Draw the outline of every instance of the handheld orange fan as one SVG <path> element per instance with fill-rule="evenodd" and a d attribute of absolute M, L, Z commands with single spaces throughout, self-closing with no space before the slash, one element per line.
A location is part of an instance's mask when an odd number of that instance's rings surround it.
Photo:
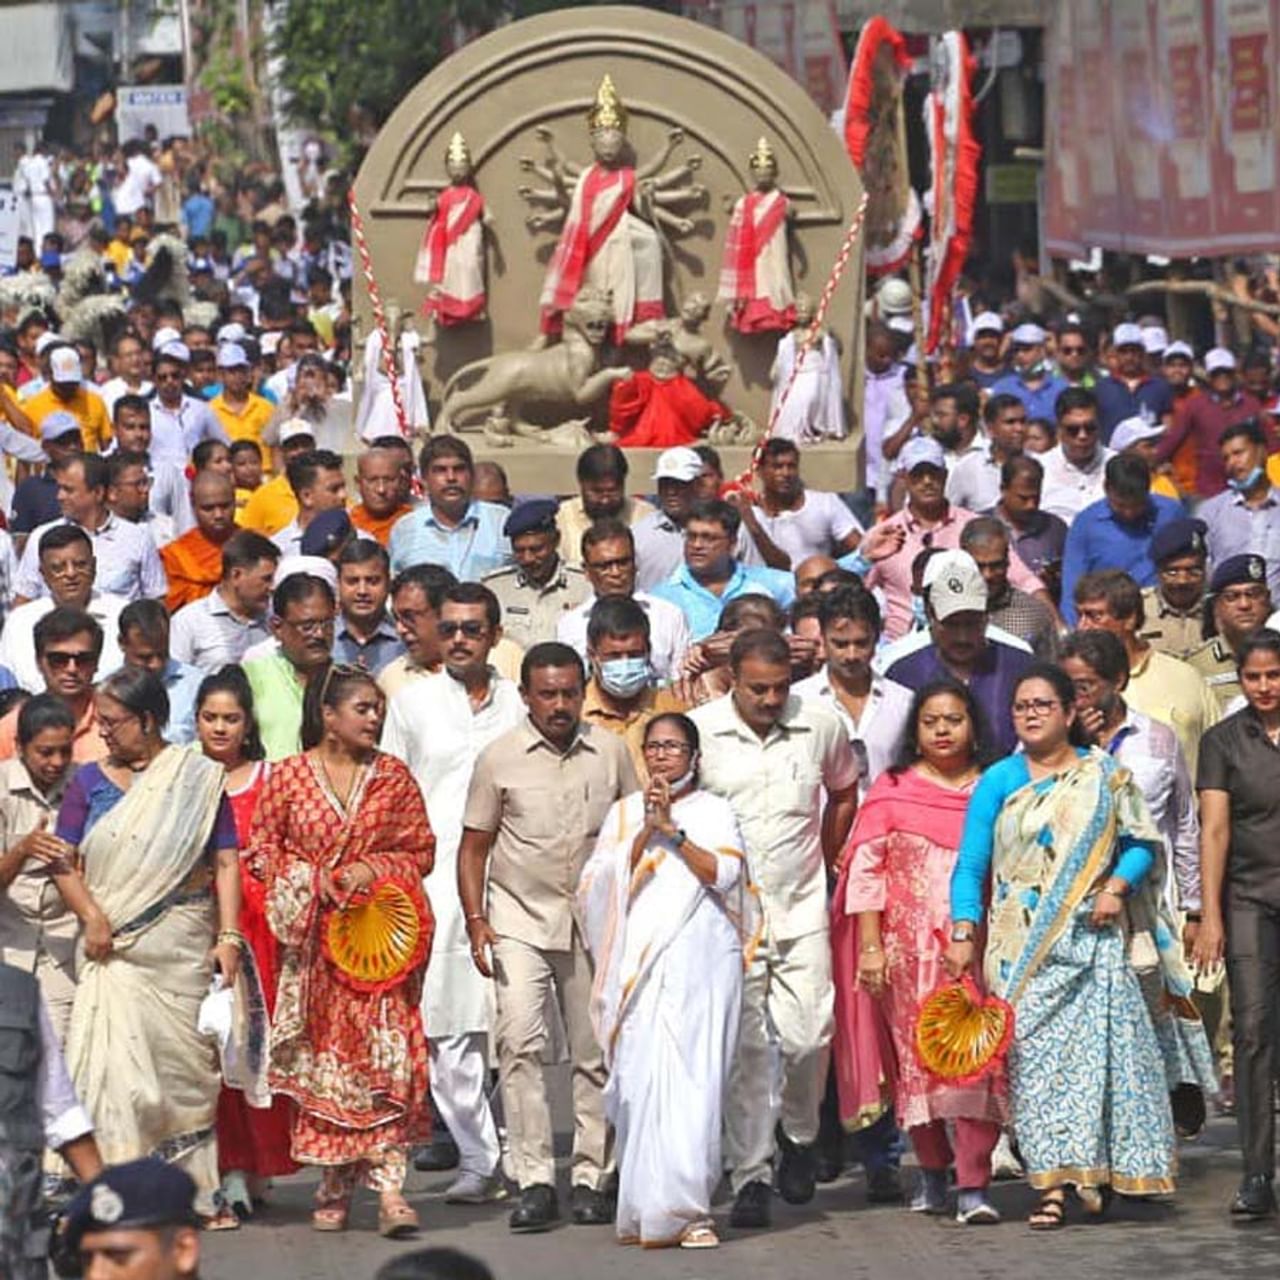
<path fill-rule="evenodd" d="M 403 885 L 389 877 L 376 882 L 364 893 L 344 907 L 332 911 L 323 932 L 323 951 L 343 982 L 357 990 L 369 992 L 385 990 L 407 979 L 423 960 L 430 938 L 429 922 L 417 900 Z"/>

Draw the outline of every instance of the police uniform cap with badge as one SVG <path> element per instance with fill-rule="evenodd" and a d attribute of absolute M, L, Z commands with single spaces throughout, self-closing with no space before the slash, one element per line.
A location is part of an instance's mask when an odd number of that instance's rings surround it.
<path fill-rule="evenodd" d="M 1204 598 L 1207 554 L 1205 536 L 1207 528 L 1203 520 L 1181 517 L 1158 529 L 1151 539 L 1150 558 L 1157 570 L 1158 583 L 1142 591 L 1145 623 L 1138 637 L 1158 650 L 1182 659 L 1204 643 Z"/>
<path fill-rule="evenodd" d="M 494 592 L 502 606 L 504 631 L 512 639 L 526 649 L 536 642 L 555 639 L 560 615 L 581 603 L 590 595 L 590 584 L 582 568 L 566 564 L 558 555 L 559 534 L 556 519 L 560 505 L 554 498 L 528 500 L 517 505 L 505 521 L 503 531 L 511 541 L 518 558 L 523 550 L 540 561 L 539 568 L 550 573 L 542 583 L 535 582 L 526 568 L 517 563 L 487 574 L 482 582 Z M 518 540 L 539 534 L 541 542 L 525 548 L 516 545 Z"/>
<path fill-rule="evenodd" d="M 154 1267 L 139 1273 L 142 1280 L 167 1280 L 172 1276 L 196 1276 L 199 1258 L 199 1217 L 194 1208 L 196 1185 L 184 1170 L 153 1157 L 110 1167 L 75 1195 L 57 1222 L 50 1256 L 59 1277 L 82 1276 L 86 1241 L 92 1250 L 93 1238 L 107 1233 L 148 1232 L 157 1236 Z M 171 1240 L 164 1239 L 162 1233 L 182 1227 L 191 1231 L 176 1231 Z M 121 1246 L 113 1241 L 113 1252 Z"/>
<path fill-rule="evenodd" d="M 1222 593 L 1233 587 L 1261 588 L 1261 592 L 1250 592 L 1258 598 L 1249 602 L 1250 610 L 1256 605 L 1257 627 L 1264 626 L 1272 608 L 1266 574 L 1266 563 L 1262 555 L 1243 553 L 1223 560 L 1214 570 L 1205 610 L 1205 629 L 1211 637 L 1185 659 L 1204 678 L 1224 711 L 1241 692 L 1235 651 L 1229 637 L 1219 633 L 1222 629 L 1217 613 Z"/>

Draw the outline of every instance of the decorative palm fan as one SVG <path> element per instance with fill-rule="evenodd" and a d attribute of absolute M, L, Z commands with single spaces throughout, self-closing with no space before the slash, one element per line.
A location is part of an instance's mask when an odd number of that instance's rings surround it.
<path fill-rule="evenodd" d="M 416 897 L 397 881 L 385 878 L 376 882 L 357 900 L 331 913 L 323 933 L 324 953 L 344 983 L 359 991 L 374 992 L 385 990 L 407 979 L 424 958 L 430 938 L 429 922 Z"/>
<path fill-rule="evenodd" d="M 982 996 L 971 978 L 967 976 L 958 982 L 948 982 L 938 988 L 922 1003 L 916 1024 L 915 1041 L 917 1056 L 926 1071 L 951 1083 L 973 1083 L 1002 1065 L 1013 1032 L 1014 1012 L 1009 1002 L 995 996 Z"/>

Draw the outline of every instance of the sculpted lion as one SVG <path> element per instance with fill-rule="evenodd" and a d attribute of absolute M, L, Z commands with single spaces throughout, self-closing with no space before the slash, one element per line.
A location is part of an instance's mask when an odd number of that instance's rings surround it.
<path fill-rule="evenodd" d="M 565 317 L 562 341 L 541 348 L 500 353 L 472 362 L 457 371 L 444 387 L 442 409 L 434 425 L 437 432 L 455 430 L 468 419 L 486 414 L 492 423 L 503 422 L 505 430 L 524 435 L 542 435 L 547 429 L 520 420 L 520 409 L 531 404 L 588 406 L 615 383 L 632 375 L 630 368 L 599 368 L 599 350 L 614 321 L 609 293 L 587 286 L 580 291 Z"/>

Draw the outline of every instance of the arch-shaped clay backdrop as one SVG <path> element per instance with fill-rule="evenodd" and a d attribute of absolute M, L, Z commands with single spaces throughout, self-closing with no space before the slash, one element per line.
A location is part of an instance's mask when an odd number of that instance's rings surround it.
<path fill-rule="evenodd" d="M 760 136 L 768 138 L 778 158 L 779 184 L 796 208 L 791 260 L 795 288 L 818 297 L 861 196 L 861 184 L 837 133 L 799 84 L 751 48 L 712 28 L 642 8 L 605 6 L 556 11 L 511 24 L 469 44 L 440 64 L 410 92 L 379 133 L 354 184 L 384 302 L 413 315 L 422 307 L 426 287 L 413 281 L 413 267 L 428 215 L 424 198 L 445 186 L 444 153 L 455 129 L 469 144 L 478 187 L 494 220 L 487 253 L 488 320 L 441 331 L 421 363 L 433 413 L 445 381 L 462 364 L 493 352 L 527 347 L 538 333 L 538 298 L 556 234 L 526 228 L 529 207 L 516 188 L 543 183 L 520 168 L 520 156 L 543 157 L 534 128 L 548 126 L 565 158 L 585 165 L 590 159 L 586 116 L 604 74 L 610 74 L 629 116 L 628 137 L 641 164 L 660 150 L 672 127 L 686 131 L 671 165 L 699 153 L 703 163 L 694 178 L 710 190 L 703 204 L 686 212 L 698 224 L 693 234 L 673 239 L 674 260 L 666 265 L 668 313 L 696 289 L 715 299 L 729 215 L 724 202 L 748 189 L 748 158 Z M 735 368 L 721 398 L 763 426 L 768 420 L 775 336 L 731 333 L 723 304 L 716 303 L 703 332 Z M 492 457 L 506 466 L 514 488 L 566 492 L 573 490 L 572 450 L 522 441 L 509 449 L 491 448 L 477 432 L 468 437 L 479 457 Z M 860 404 L 862 257 L 859 247 L 835 295 L 826 321 L 842 345 L 842 372 L 850 406 Z M 853 489 L 861 423 L 851 411 L 849 440 L 804 449 L 807 478 L 827 489 Z M 371 314 L 362 274 L 357 268 L 353 294 L 359 338 L 370 332 Z M 650 488 L 651 459 L 633 458 L 631 480 L 637 489 Z M 745 464 L 750 448 L 722 449 L 731 476 Z"/>

